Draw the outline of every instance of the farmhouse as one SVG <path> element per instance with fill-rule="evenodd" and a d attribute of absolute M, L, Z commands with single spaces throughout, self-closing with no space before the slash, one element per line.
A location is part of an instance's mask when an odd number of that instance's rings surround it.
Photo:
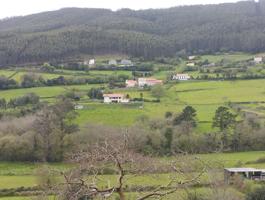
<path fill-rule="evenodd" d="M 264 61 L 264 57 L 260 56 L 256 56 L 255 58 L 254 56 L 254 63 L 259 64 L 263 62 Z"/>
<path fill-rule="evenodd" d="M 141 87 L 148 86 L 161 85 L 164 83 L 162 82 L 164 81 L 153 78 L 139 78 L 138 81 L 138 86 Z"/>
<path fill-rule="evenodd" d="M 177 75 L 173 75 L 172 80 L 176 80 L 185 81 L 189 80 L 191 77 L 187 74 L 175 74 Z"/>
<path fill-rule="evenodd" d="M 117 65 L 117 61 L 115 60 L 109 60 L 109 63 L 107 63 L 111 66 L 114 66 L 112 65 L 116 66 Z"/>
<path fill-rule="evenodd" d="M 123 66 L 132 66 L 133 64 L 131 60 L 124 59 L 122 60 L 121 61 L 120 65 Z"/>
<path fill-rule="evenodd" d="M 129 103 L 130 100 L 123 95 L 125 94 L 105 94 L 103 95 L 104 99 L 104 103 L 109 103 L 107 104 L 112 103 Z"/>
<path fill-rule="evenodd" d="M 132 88 L 137 86 L 137 81 L 135 80 L 126 80 L 126 87 L 128 88 Z"/>
<path fill-rule="evenodd" d="M 240 177 L 252 180 L 265 180 L 265 169 L 246 168 L 245 168 L 225 168 L 224 171 L 224 177 L 226 182 L 229 183 L 230 183 L 232 178 L 237 175 L 242 176 Z"/>

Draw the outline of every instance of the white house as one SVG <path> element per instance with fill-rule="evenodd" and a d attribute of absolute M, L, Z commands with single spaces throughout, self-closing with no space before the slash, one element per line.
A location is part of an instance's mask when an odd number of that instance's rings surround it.
<path fill-rule="evenodd" d="M 131 60 L 124 59 L 122 60 L 121 61 L 120 65 L 125 66 L 132 66 L 133 64 Z"/>
<path fill-rule="evenodd" d="M 189 55 L 188 60 L 193 60 L 197 58 L 196 56 L 190 56 Z"/>
<path fill-rule="evenodd" d="M 103 95 L 104 99 L 104 103 L 128 103 L 130 102 L 130 100 L 126 98 L 124 94 L 105 94 Z"/>
<path fill-rule="evenodd" d="M 89 62 L 89 66 L 94 66 L 96 61 L 94 60 L 96 59 L 90 59 Z"/>
<path fill-rule="evenodd" d="M 126 80 L 126 87 L 128 88 L 132 88 L 137 86 L 137 81 L 135 80 Z"/>
<path fill-rule="evenodd" d="M 162 82 L 164 81 L 153 78 L 139 78 L 138 81 L 138 86 L 141 87 L 148 86 L 161 85 L 164 83 Z"/>
<path fill-rule="evenodd" d="M 84 109 L 84 106 L 82 105 L 75 105 L 74 109 L 75 107 L 75 110 L 80 110 Z"/>
<path fill-rule="evenodd" d="M 176 80 L 185 81 L 189 80 L 191 77 L 187 74 L 175 74 L 174 76 L 173 74 L 172 80 Z"/>
<path fill-rule="evenodd" d="M 254 62 L 257 64 L 259 64 L 263 62 L 264 58 L 265 57 L 260 56 L 256 56 L 255 58 L 254 56 Z"/>
<path fill-rule="evenodd" d="M 109 60 L 109 63 L 108 63 L 110 66 L 115 65 L 117 65 L 117 61 L 115 60 Z"/>

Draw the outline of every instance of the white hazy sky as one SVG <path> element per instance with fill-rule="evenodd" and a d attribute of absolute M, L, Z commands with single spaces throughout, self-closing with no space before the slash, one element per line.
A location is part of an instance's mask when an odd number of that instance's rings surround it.
<path fill-rule="evenodd" d="M 97 8 L 107 8 L 115 10 L 122 8 L 140 9 L 155 8 L 165 8 L 182 5 L 203 4 L 213 4 L 229 2 L 235 2 L 239 0 L 0 0 L 1 4 L 0 9 L 0 18 L 3 18 L 7 17 L 24 15 L 47 11 L 55 10 L 66 7 L 74 7 Z"/>

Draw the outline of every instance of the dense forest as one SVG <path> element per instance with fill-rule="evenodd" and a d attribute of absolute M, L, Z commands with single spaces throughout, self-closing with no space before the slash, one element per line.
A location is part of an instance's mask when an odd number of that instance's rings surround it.
<path fill-rule="evenodd" d="M 137 57 L 143 57 L 147 59 L 162 56 L 173 56 L 177 54 L 186 53 L 190 54 L 199 53 L 212 53 L 220 51 L 233 51 L 260 52 L 265 50 L 265 0 L 260 0 L 259 2 L 251 1 L 214 5 L 207 5 L 187 6 L 164 9 L 155 9 L 135 11 L 127 9 L 115 11 L 103 9 L 91 9 L 67 8 L 56 11 L 48 12 L 21 17 L 17 17 L 0 20 L 0 66 L 25 63 L 50 61 L 74 58 L 86 54 L 92 55 L 110 53 L 121 53 Z"/>

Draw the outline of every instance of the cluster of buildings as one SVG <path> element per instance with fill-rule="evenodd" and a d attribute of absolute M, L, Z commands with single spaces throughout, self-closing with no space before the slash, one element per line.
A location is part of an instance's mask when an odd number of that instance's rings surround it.
<path fill-rule="evenodd" d="M 125 59 L 124 59 L 119 62 L 117 60 L 111 59 L 113 60 L 109 60 L 108 65 L 111 66 L 118 66 L 116 65 L 123 66 L 133 66 L 133 62 L 131 60 Z"/>
<path fill-rule="evenodd" d="M 141 88 L 146 86 L 151 87 L 157 85 L 162 85 L 164 81 L 153 78 L 138 78 L 138 80 L 126 80 L 126 87 L 129 88 L 137 87 L 141 87 Z"/>
<path fill-rule="evenodd" d="M 139 78 L 136 80 L 126 80 L 126 87 L 129 88 L 133 88 L 137 87 L 142 88 L 148 86 L 146 87 L 151 87 L 157 85 L 162 85 L 164 81 L 153 78 Z M 117 94 L 105 94 L 103 95 L 104 99 L 104 103 L 129 103 L 130 101 L 131 100 L 124 95 L 125 94 L 121 94 L 115 93 Z M 191 77 L 187 74 L 175 74 L 174 76 L 173 74 L 172 80 L 176 80 L 185 81 L 189 80 Z"/>
<path fill-rule="evenodd" d="M 132 61 L 127 59 L 122 59 L 119 63 L 117 60 L 113 59 L 112 59 L 108 61 L 108 65 L 111 66 L 133 66 L 133 62 Z M 96 65 L 96 61 L 95 59 L 91 59 L 89 60 L 85 60 L 83 64 L 87 66 L 88 66 L 92 67 Z"/>
<path fill-rule="evenodd" d="M 141 87 L 141 88 L 146 86 L 151 87 L 157 85 L 162 85 L 164 81 L 153 78 L 138 78 L 138 80 L 126 80 L 126 87 L 128 88 Z M 191 79 L 191 76 L 188 74 L 176 74 L 172 76 L 172 80 L 186 81 Z"/>
<path fill-rule="evenodd" d="M 162 85 L 164 81 L 153 78 L 140 78 L 137 80 L 126 80 L 126 86 L 127 88 L 142 87 L 140 88 L 147 86 L 151 87 L 157 85 Z M 104 99 L 104 103 L 108 103 L 106 104 L 113 103 L 129 103 L 130 101 L 130 100 L 126 95 L 117 93 L 113 93 L 115 94 L 105 94 L 103 95 Z"/>

